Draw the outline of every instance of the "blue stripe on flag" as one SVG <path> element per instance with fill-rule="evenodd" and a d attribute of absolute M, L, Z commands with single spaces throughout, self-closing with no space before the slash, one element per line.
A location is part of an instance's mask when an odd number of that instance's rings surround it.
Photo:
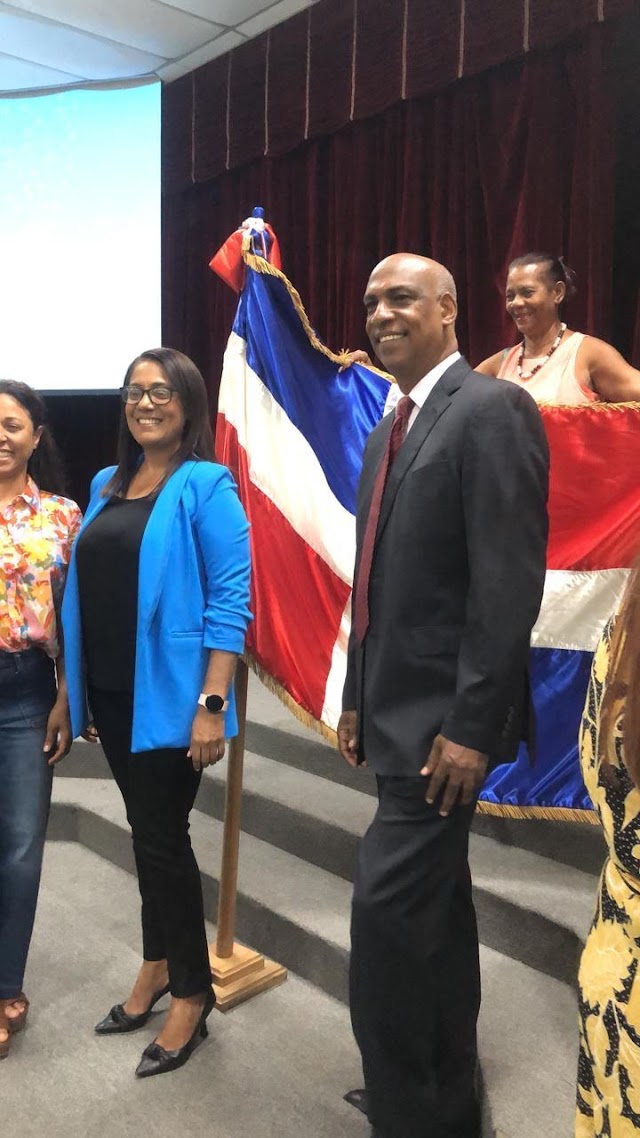
<path fill-rule="evenodd" d="M 531 678 L 537 721 L 537 742 L 535 765 L 531 766 L 526 747 L 521 746 L 516 762 L 498 766 L 490 774 L 480 795 L 481 800 L 502 805 L 557 807 L 572 809 L 593 809 L 581 777 L 578 750 L 578 732 L 588 684 L 593 654 L 587 651 L 537 648 L 531 650 Z"/>
<path fill-rule="evenodd" d="M 366 437 L 381 419 L 389 387 L 387 380 L 366 368 L 356 365 L 337 375 L 337 366 L 311 344 L 287 289 L 279 278 L 247 269 L 245 285 L 240 299 L 233 330 L 247 343 L 247 361 L 295 426 L 304 436 L 316 455 L 331 489 L 340 503 L 350 512 L 355 513 L 357 487 Z"/>

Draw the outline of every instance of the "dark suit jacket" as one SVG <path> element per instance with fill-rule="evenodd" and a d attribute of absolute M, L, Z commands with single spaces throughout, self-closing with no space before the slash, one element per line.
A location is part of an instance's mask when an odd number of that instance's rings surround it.
<path fill-rule="evenodd" d="M 342 707 L 358 711 L 360 755 L 377 774 L 401 776 L 418 774 L 438 733 L 459 744 L 488 753 L 493 762 L 514 759 L 520 739 L 530 739 L 533 728 L 528 679 L 529 636 L 538 614 L 544 585 L 547 535 L 548 448 L 541 417 L 533 399 L 518 385 L 476 374 L 463 359 L 456 361 L 437 382 L 406 437 L 388 479 L 382 503 L 369 588 L 370 625 L 362 646 L 351 636 Z M 372 432 L 366 445 L 358 496 L 356 574 L 376 473 L 385 449 L 394 416 L 388 414 Z"/>

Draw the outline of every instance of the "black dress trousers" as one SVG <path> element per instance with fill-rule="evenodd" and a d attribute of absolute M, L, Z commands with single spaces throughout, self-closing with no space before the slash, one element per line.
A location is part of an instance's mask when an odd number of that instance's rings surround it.
<path fill-rule="evenodd" d="M 109 765 L 123 797 L 131 830 L 142 904 L 143 957 L 151 962 L 167 958 L 171 995 L 184 998 L 210 990 L 211 979 L 200 876 L 189 835 L 189 816 L 201 778 L 201 772 L 195 772 L 185 749 L 161 749 L 136 753 L 130 752 L 133 699 L 132 693 L 107 691 L 91 688 L 89 693 L 94 719 Z"/>
<path fill-rule="evenodd" d="M 474 807 L 457 806 L 446 819 L 425 801 L 425 778 L 378 777 L 379 810 L 361 843 L 355 879 L 352 911 L 350 989 L 352 1025 L 362 1056 L 372 1124 L 386 1138 L 479 1138 L 479 1121 L 475 1090 L 476 1062 L 476 1024 L 480 1003 L 480 981 L 478 939 L 468 860 L 468 838 Z"/>

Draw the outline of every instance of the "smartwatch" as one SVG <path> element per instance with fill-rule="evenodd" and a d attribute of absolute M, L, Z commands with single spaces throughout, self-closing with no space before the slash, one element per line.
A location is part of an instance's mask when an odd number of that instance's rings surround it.
<path fill-rule="evenodd" d="M 213 694 L 201 693 L 198 699 L 198 704 L 203 707 L 212 714 L 220 714 L 227 711 L 229 704 L 228 700 L 217 694 Z"/>

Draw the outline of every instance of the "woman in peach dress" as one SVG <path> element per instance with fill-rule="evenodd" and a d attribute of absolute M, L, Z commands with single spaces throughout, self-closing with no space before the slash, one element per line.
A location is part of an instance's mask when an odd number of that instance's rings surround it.
<path fill-rule="evenodd" d="M 498 352 L 477 366 L 476 371 L 516 383 L 526 388 L 538 403 L 569 405 L 586 404 L 595 401 L 621 402 L 640 400 L 640 372 L 627 363 L 617 350 L 602 340 L 569 329 L 561 318 L 562 305 L 575 293 L 575 274 L 558 259 L 548 254 L 533 252 L 519 257 L 510 264 L 506 288 L 506 308 L 523 338 L 515 347 Z"/>

